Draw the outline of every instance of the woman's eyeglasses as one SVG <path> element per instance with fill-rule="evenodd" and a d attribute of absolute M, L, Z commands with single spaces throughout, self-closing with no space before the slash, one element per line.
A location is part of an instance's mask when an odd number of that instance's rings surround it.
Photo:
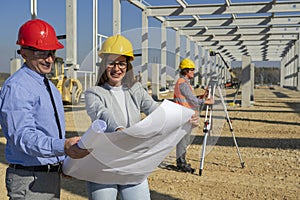
<path fill-rule="evenodd" d="M 123 70 L 127 68 L 127 62 L 121 61 L 117 62 L 113 61 L 108 61 L 107 64 L 107 68 L 110 68 L 111 69 L 115 67 L 116 66 L 120 67 L 118 68 L 122 70 Z"/>
<path fill-rule="evenodd" d="M 56 54 L 56 50 L 41 50 L 30 47 L 23 47 L 21 48 L 26 49 L 32 51 L 33 53 L 36 58 L 45 59 L 49 57 L 55 58 L 56 57 L 55 52 Z"/>

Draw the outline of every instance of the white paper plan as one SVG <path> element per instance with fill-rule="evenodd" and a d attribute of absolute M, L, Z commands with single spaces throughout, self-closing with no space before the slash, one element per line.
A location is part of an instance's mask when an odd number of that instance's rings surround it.
<path fill-rule="evenodd" d="M 110 133 L 104 133 L 106 126 L 105 122 L 101 120 L 94 121 L 87 131 L 81 138 L 78 144 L 81 148 L 93 150 L 89 155 L 81 159 L 74 159 L 67 157 L 64 162 L 63 169 L 64 174 L 71 176 L 78 179 L 85 180 L 97 183 L 108 184 L 135 184 L 140 183 L 145 180 L 150 173 L 156 168 L 173 149 L 182 138 L 186 134 L 191 130 L 192 125 L 188 122 L 194 111 L 172 102 L 168 100 L 164 100 L 159 107 L 143 120 L 132 126 L 121 131 Z"/>

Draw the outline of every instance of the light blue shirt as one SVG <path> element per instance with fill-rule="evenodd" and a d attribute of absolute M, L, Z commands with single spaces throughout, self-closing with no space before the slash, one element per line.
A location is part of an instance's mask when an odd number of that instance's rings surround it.
<path fill-rule="evenodd" d="M 2 127 L 2 131 L 7 140 L 5 152 L 6 159 L 8 163 L 19 164 L 26 166 L 33 166 L 57 163 L 65 158 L 64 153 L 65 131 L 64 110 L 61 95 L 54 85 L 50 82 L 51 89 L 54 97 L 62 130 L 63 139 L 59 139 L 59 133 L 55 118 L 54 111 L 49 94 L 43 81 L 44 76 L 30 69 L 24 64 L 21 68 L 5 81 L 0 93 L 0 122 Z"/>

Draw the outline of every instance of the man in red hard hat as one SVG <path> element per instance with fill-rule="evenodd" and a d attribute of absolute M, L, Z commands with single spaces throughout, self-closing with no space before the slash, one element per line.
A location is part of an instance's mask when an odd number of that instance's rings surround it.
<path fill-rule="evenodd" d="M 60 199 L 60 193 L 61 165 L 66 155 L 75 158 L 81 158 L 87 155 L 89 151 L 76 147 L 80 137 L 65 138 L 65 131 L 64 110 L 61 95 L 54 85 L 47 79 L 45 75 L 50 72 L 55 58 L 56 50 L 64 47 L 57 39 L 54 28 L 49 24 L 42 20 L 37 19 L 28 21 L 21 26 L 19 30 L 17 44 L 21 46 L 18 52 L 26 60 L 22 67 L 5 81 L 0 93 L 0 122 L 2 127 L 2 131 L 7 140 L 5 152 L 6 159 L 9 165 L 6 171 L 6 182 L 7 194 L 10 199 Z"/>

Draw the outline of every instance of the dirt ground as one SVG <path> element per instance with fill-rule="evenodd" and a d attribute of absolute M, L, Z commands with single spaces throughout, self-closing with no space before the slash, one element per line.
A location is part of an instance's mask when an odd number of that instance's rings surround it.
<path fill-rule="evenodd" d="M 203 126 L 205 111 L 201 111 L 200 127 L 193 132 L 194 140 L 188 150 L 187 159 L 196 170 L 195 174 L 184 173 L 166 169 L 164 165 L 175 165 L 174 151 L 165 160 L 148 178 L 152 200 L 171 200 L 176 199 L 180 200 L 219 199 L 227 200 L 232 199 L 284 199 L 295 200 L 300 198 L 300 92 L 277 87 L 273 88 L 263 87 L 254 90 L 254 106 L 247 108 L 237 106 L 227 106 L 228 111 L 234 130 L 240 153 L 245 164 L 245 168 L 241 168 L 241 161 L 236 150 L 230 130 L 226 121 L 215 145 L 207 147 L 203 167 L 202 176 L 198 176 L 203 140 Z M 82 134 L 89 125 L 83 106 L 66 107 L 67 135 Z M 84 181 L 73 179 L 63 179 L 61 200 L 76 199 L 80 200 L 87 199 Z M 0 136 L 0 199 L 7 199 L 5 187 L 5 172 L 7 165 L 4 156 L 5 140 L 2 133 Z M 227 99 L 232 99 L 234 90 L 227 90 Z"/>

